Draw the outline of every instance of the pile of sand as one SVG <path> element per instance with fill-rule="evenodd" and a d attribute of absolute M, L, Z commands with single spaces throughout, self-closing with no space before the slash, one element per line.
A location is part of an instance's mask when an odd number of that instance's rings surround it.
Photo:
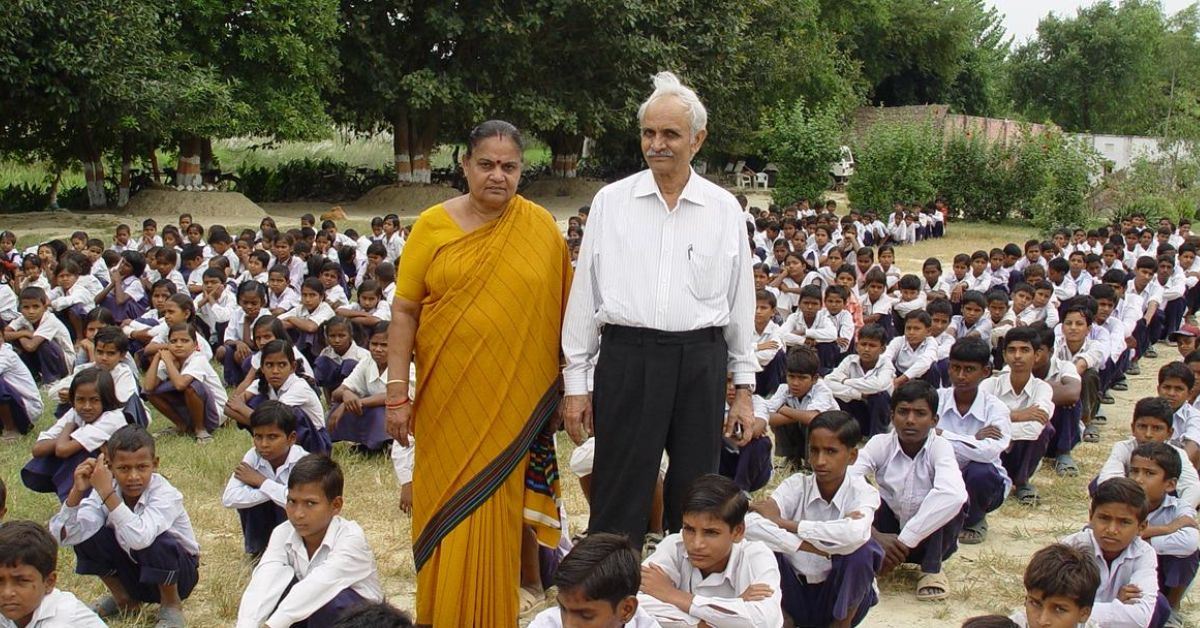
<path fill-rule="evenodd" d="M 390 213 L 415 215 L 432 206 L 462 194 L 457 190 L 449 186 L 422 184 L 412 184 L 398 185 L 390 184 L 375 187 L 353 203 L 355 209 L 360 212 L 370 210 L 381 214 Z"/>
<path fill-rule="evenodd" d="M 239 224 L 257 224 L 266 214 L 263 209 L 239 192 L 193 192 L 157 189 L 145 189 L 133 196 L 124 210 L 135 217 L 162 217 L 173 224 L 181 213 L 190 213 L 196 221 L 203 224 L 214 222 L 235 222 Z"/>

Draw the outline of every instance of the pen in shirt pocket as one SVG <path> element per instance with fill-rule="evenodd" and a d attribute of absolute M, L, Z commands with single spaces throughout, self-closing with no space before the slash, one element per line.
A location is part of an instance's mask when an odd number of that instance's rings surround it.
<path fill-rule="evenodd" d="M 690 243 L 687 249 L 687 254 L 689 261 L 692 259 L 693 244 L 692 246 Z"/>

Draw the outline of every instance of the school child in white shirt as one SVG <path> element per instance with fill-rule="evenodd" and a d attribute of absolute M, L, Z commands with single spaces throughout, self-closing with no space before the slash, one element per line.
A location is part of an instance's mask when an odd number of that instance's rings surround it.
<path fill-rule="evenodd" d="M 391 305 L 384 300 L 380 283 L 372 278 L 363 282 L 357 290 L 357 302 L 334 309 L 337 315 L 347 318 L 353 326 L 356 337 L 365 337 L 378 322 L 391 320 Z"/>
<path fill-rule="evenodd" d="M 780 333 L 785 345 L 789 347 L 803 345 L 813 347 L 821 359 L 821 365 L 824 370 L 831 369 L 837 358 L 837 328 L 833 320 L 823 308 L 822 289 L 814 284 L 801 288 L 798 310 L 789 316 L 780 326 Z"/>
<path fill-rule="evenodd" d="M 288 478 L 296 463 L 308 453 L 296 443 L 295 416 L 290 408 L 277 401 L 268 400 L 259 405 L 251 414 L 250 423 L 253 444 L 233 472 L 225 488 L 222 499 L 223 507 L 237 509 L 242 531 L 245 553 L 257 559 L 265 550 L 273 530 L 287 519 L 285 511 Z"/>
<path fill-rule="evenodd" d="M 288 267 L 280 265 L 275 265 L 269 270 L 268 287 L 268 309 L 272 315 L 279 316 L 295 308 L 299 303 L 300 299 L 298 291 L 290 286 L 288 282 Z"/>
<path fill-rule="evenodd" d="M 938 433 L 952 443 L 970 499 L 959 541 L 965 544 L 981 544 L 987 537 L 986 514 L 1001 506 L 1011 486 L 1011 482 L 1001 461 L 1001 455 L 1011 444 L 1011 422 L 1008 407 L 994 395 L 980 388 L 980 384 L 990 375 L 990 351 L 983 340 L 976 338 L 959 338 L 951 349 L 949 368 L 951 387 L 939 390 Z"/>
<path fill-rule="evenodd" d="M 58 545 L 44 525 L 30 521 L 11 521 L 0 528 L 0 581 L 20 583 L 20 592 L 9 596 L 4 607 L 0 607 L 0 628 L 102 628 L 106 625 L 91 609 L 71 593 L 56 588 Z"/>
<path fill-rule="evenodd" d="M 1009 305 L 1009 295 L 1004 289 L 993 289 L 985 295 L 987 303 L 987 320 L 990 327 L 989 333 L 983 338 L 993 350 L 993 357 L 996 368 L 1001 368 L 1003 364 L 1003 357 L 1000 346 L 1003 339 L 1008 330 L 1012 329 L 1016 323 L 1016 317 Z"/>
<path fill-rule="evenodd" d="M 809 460 L 815 470 L 813 475 L 793 474 L 774 490 L 770 498 L 753 504 L 746 520 L 746 539 L 764 543 L 775 552 L 780 564 L 782 608 L 797 626 L 858 625 L 879 599 L 874 585 L 875 574 L 882 565 L 883 549 L 871 539 L 871 524 L 880 504 L 879 492 L 860 475 L 848 475 L 847 470 L 856 457 L 861 434 L 855 419 L 840 410 L 820 413 L 810 424 Z"/>
<path fill-rule="evenodd" d="M 34 377 L 43 384 L 50 384 L 59 380 L 68 373 L 75 360 L 75 349 L 69 331 L 57 317 L 48 312 L 49 301 L 45 291 L 40 288 L 24 288 L 19 296 L 21 317 L 12 321 L 4 331 L 5 340 L 11 344 Z"/>
<path fill-rule="evenodd" d="M 324 300 L 334 310 L 349 305 L 349 300 L 342 286 L 342 271 L 339 263 L 332 260 L 327 260 L 320 266 L 319 278 L 325 289 Z"/>
<path fill-rule="evenodd" d="M 748 500 L 732 481 L 719 475 L 705 475 L 696 480 L 685 497 L 682 510 L 684 530 L 698 532 L 694 534 L 672 534 L 663 539 L 651 556 L 643 562 L 638 604 L 660 623 L 692 625 L 702 621 L 712 625 L 723 625 L 733 622 L 765 628 L 780 628 L 783 624 L 779 567 L 776 557 L 765 544 L 744 538 Z"/>
<path fill-rule="evenodd" d="M 399 223 L 399 219 L 394 213 L 384 217 L 383 228 L 384 237 L 383 242 L 387 249 L 387 256 L 386 261 L 395 263 L 400 257 L 403 251 L 405 244 L 405 240 Z"/>
<path fill-rule="evenodd" d="M 848 355 L 824 380 L 841 409 L 847 412 L 858 421 L 861 432 L 869 438 L 877 434 L 886 432 L 890 423 L 887 419 L 890 413 L 890 396 L 895 375 L 893 362 L 882 358 L 884 347 L 884 331 L 879 325 L 865 325 L 858 333 L 855 353 Z"/>
<path fill-rule="evenodd" d="M 892 317 L 892 310 L 895 300 L 886 293 L 887 280 L 885 275 L 878 269 L 872 269 L 866 273 L 863 283 L 863 293 L 859 296 L 862 307 L 863 324 L 875 323 L 882 326 L 887 334 L 889 340 L 898 335 Z"/>
<path fill-rule="evenodd" d="M 788 349 L 786 357 L 786 383 L 782 384 L 766 400 L 766 412 L 769 424 L 775 435 L 775 455 L 789 459 L 790 463 L 799 468 L 807 452 L 806 440 L 808 423 L 820 412 L 839 408 L 829 389 L 820 379 L 820 360 L 813 348 L 805 346 L 797 346 Z"/>
<path fill-rule="evenodd" d="M 589 626 L 626 626 L 630 628 L 660 628 L 660 624 L 640 606 L 637 595 L 641 577 L 640 555 L 623 536 L 597 532 L 588 536 L 574 545 L 559 564 L 554 577 L 554 584 L 557 588 L 557 607 L 546 609 L 533 618 L 528 628 L 559 628 L 576 625 L 580 618 L 586 618 Z M 602 593 L 603 598 L 588 597 Z"/>
<path fill-rule="evenodd" d="M 1010 620 L 1020 628 L 1036 628 L 1046 626 L 1058 626 L 1076 628 L 1101 628 L 1091 617 L 1096 594 L 1100 584 L 1100 574 L 1099 569 L 1090 555 L 1074 547 L 1056 543 L 1039 550 L 1034 554 L 1025 570 L 1023 579 L 1026 592 L 1024 605 L 1010 615 Z"/>
<path fill-rule="evenodd" d="M 756 375 L 756 390 L 761 395 L 769 394 L 777 389 L 785 380 L 786 373 L 785 358 L 785 345 L 778 326 L 772 319 L 776 312 L 777 304 L 776 295 L 768 290 L 761 289 L 756 292 L 755 329 L 757 336 L 755 347 L 756 358 L 761 368 Z"/>
<path fill-rule="evenodd" d="M 882 359 L 892 364 L 896 375 L 892 385 L 893 389 L 913 379 L 924 379 L 935 386 L 940 378 L 933 367 L 937 359 L 937 342 L 928 336 L 932 322 L 928 313 L 923 310 L 914 310 L 905 316 L 903 334 L 892 339 L 884 352 Z"/>
<path fill-rule="evenodd" d="M 1117 316 L 1116 309 L 1118 302 L 1115 290 L 1111 286 L 1103 284 L 1095 284 L 1089 294 L 1095 301 L 1097 307 L 1093 327 L 1094 332 L 1102 329 L 1109 336 L 1105 352 L 1108 358 L 1099 370 L 1100 380 L 1100 392 L 1105 396 L 1110 389 L 1121 391 L 1128 390 L 1128 384 L 1123 381 L 1125 371 L 1129 363 L 1129 355 L 1136 342 L 1132 336 L 1132 330 L 1127 330 L 1123 321 Z"/>
<path fill-rule="evenodd" d="M 186 293 L 190 292 L 182 275 L 176 268 L 178 261 L 178 254 L 174 248 L 159 248 L 155 255 L 155 270 L 161 278 L 169 280 L 176 288 L 177 292 Z"/>
<path fill-rule="evenodd" d="M 1186 453 L 1180 448 L 1169 443 L 1172 433 L 1171 426 L 1171 411 L 1169 403 L 1160 397 L 1146 397 L 1136 402 L 1130 427 L 1131 437 L 1114 443 L 1108 457 L 1097 476 L 1088 485 L 1089 494 L 1094 494 L 1096 486 L 1100 483 L 1115 477 L 1124 477 L 1128 475 L 1133 452 L 1143 444 L 1158 442 L 1168 444 L 1177 455 L 1181 464 L 1181 470 L 1176 486 L 1177 496 L 1186 503 L 1194 507 L 1200 503 L 1200 477 L 1192 466 L 1188 463 Z"/>
<path fill-rule="evenodd" d="M 68 394 L 70 407 L 59 420 L 40 434 L 32 449 L 32 460 L 21 469 L 22 482 L 31 490 L 42 493 L 56 493 L 60 501 L 65 499 L 74 482 L 74 471 L 81 462 L 94 456 L 115 431 L 128 423 L 117 399 L 112 376 L 108 371 L 94 367 L 83 370 L 73 377 Z"/>
<path fill-rule="evenodd" d="M 1065 279 L 1075 284 L 1076 294 L 1083 295 L 1089 294 L 1093 283 L 1093 278 L 1087 271 L 1086 256 L 1084 251 L 1078 250 L 1071 252 L 1068 259 L 1069 267 L 1069 273 Z"/>
<path fill-rule="evenodd" d="M 172 422 L 177 432 L 194 436 L 198 444 L 204 445 L 212 442 L 211 432 L 222 424 L 220 409 L 225 405 L 227 394 L 218 376 L 202 352 L 197 351 L 194 332 L 187 323 L 175 323 L 170 326 L 168 348 L 155 354 L 145 374 L 143 384 L 149 403 Z"/>
<path fill-rule="evenodd" d="M 956 315 L 951 319 L 950 328 L 956 339 L 975 337 L 983 340 L 986 346 L 989 339 L 992 326 L 989 316 L 983 316 L 987 308 L 987 299 L 983 293 L 971 289 L 962 293 L 960 300 L 960 315 Z"/>
<path fill-rule="evenodd" d="M 1153 344 L 1164 336 L 1165 314 L 1162 303 L 1162 287 L 1154 280 L 1157 270 L 1157 261 L 1150 257 L 1140 257 L 1136 263 L 1134 277 L 1127 282 L 1126 295 L 1140 297 L 1143 312 L 1142 321 L 1138 326 L 1145 331 L 1138 340 L 1139 344 L 1138 351 L 1139 357 L 1143 355 L 1152 359 L 1158 356 Z"/>
<path fill-rule="evenodd" d="M 1036 505 L 1039 499 L 1037 491 L 1030 480 L 1045 454 L 1054 435 L 1054 428 L 1050 421 L 1054 411 L 1051 386 L 1032 375 L 1037 353 L 1041 346 L 1039 331 L 1029 327 L 1012 328 L 1005 337 L 1001 346 L 1005 360 L 1005 369 L 984 381 L 979 387 L 980 392 L 993 395 L 1009 408 L 1012 443 L 1008 450 L 1001 454 L 1001 461 L 1016 491 L 1015 496 L 1022 503 Z"/>
<path fill-rule="evenodd" d="M 145 271 L 146 263 L 144 256 L 136 251 L 130 250 L 121 253 L 121 262 L 111 271 L 109 282 L 95 297 L 100 305 L 109 309 L 118 323 L 136 319 L 144 314 L 148 305 L 146 289 L 141 282 L 140 278 Z"/>
<path fill-rule="evenodd" d="M 1157 394 L 1169 402 L 1173 411 L 1171 444 L 1187 452 L 1188 459 L 1195 468 L 1200 458 L 1200 413 L 1189 402 L 1191 391 L 1195 386 L 1195 377 L 1190 368 L 1184 362 L 1170 362 L 1159 369 Z"/>
<path fill-rule="evenodd" d="M 7 444 L 16 442 L 20 435 L 28 433 L 41 414 L 44 406 L 40 392 L 32 374 L 26 365 L 18 355 L 11 344 L 0 342 L 0 373 L 5 374 L 0 380 L 0 426 L 3 430 L 0 436 L 0 442 Z"/>
<path fill-rule="evenodd" d="M 328 399 L 360 362 L 371 357 L 367 348 L 356 343 L 354 331 L 349 320 L 339 316 L 333 316 L 321 326 L 325 346 L 313 362 L 313 377 Z"/>
<path fill-rule="evenodd" d="M 886 277 L 887 287 L 888 291 L 892 290 L 901 277 L 901 271 L 895 264 L 895 255 L 894 248 L 890 245 L 884 245 L 879 247 L 878 252 L 878 269 L 882 271 Z"/>
<path fill-rule="evenodd" d="M 298 520 L 291 511 L 287 520 L 276 527 L 241 599 L 236 626 L 240 628 L 284 627 L 299 623 L 314 626 L 332 626 L 341 615 L 352 607 L 368 602 L 381 602 L 383 595 L 375 560 L 362 529 L 358 524 L 342 517 L 344 477 L 341 468 L 325 454 L 309 454 L 296 463 L 288 477 L 287 496 L 288 501 L 312 504 Z"/>
<path fill-rule="evenodd" d="M 273 253 L 275 260 L 271 270 L 273 271 L 275 267 L 282 266 L 286 271 L 287 282 L 288 286 L 298 293 L 307 272 L 307 265 L 303 259 L 293 254 L 296 241 L 292 233 L 280 233 L 270 249 Z"/>
<path fill-rule="evenodd" d="M 1183 321 L 1187 308 L 1187 303 L 1185 297 L 1186 289 L 1186 277 L 1182 271 L 1176 267 L 1174 252 L 1160 255 L 1157 259 L 1157 272 L 1154 281 L 1162 290 L 1163 327 L 1160 332 L 1161 336 L 1157 341 L 1166 340 L 1168 336 L 1179 328 Z"/>
<path fill-rule="evenodd" d="M 202 292 L 195 297 L 194 302 L 198 321 L 203 324 L 197 327 L 210 348 L 222 346 L 226 329 L 237 308 L 237 300 L 234 292 L 225 288 L 225 273 L 222 269 L 210 268 L 202 272 Z"/>
<path fill-rule="evenodd" d="M 922 277 L 919 289 L 926 295 L 927 301 L 932 300 L 936 297 L 948 298 L 951 288 L 950 282 L 943 275 L 943 269 L 940 260 L 934 256 L 925 260 L 922 266 Z"/>
<path fill-rule="evenodd" d="M 920 290 L 921 280 L 915 275 L 909 274 L 901 277 L 897 284 L 897 288 L 891 295 L 898 298 L 893 306 L 893 323 L 896 329 L 902 328 L 904 317 L 910 312 L 924 308 L 928 302 L 926 294 Z"/>
<path fill-rule="evenodd" d="M 353 442 L 369 451 L 378 451 L 389 445 L 391 438 L 386 429 L 385 405 L 386 399 L 388 335 L 389 322 L 379 322 L 369 335 L 367 355 L 361 359 L 330 396 L 332 405 L 327 423 L 332 442 L 345 441 Z"/>
<path fill-rule="evenodd" d="M 1006 257 L 1003 250 L 999 248 L 994 248 L 989 251 L 989 263 L 986 272 L 990 279 L 990 284 L 987 290 L 998 289 L 1008 291 L 1012 272 L 1011 268 L 1005 266 L 1004 264 Z"/>
<path fill-rule="evenodd" d="M 307 278 L 303 283 L 300 293 L 300 303 L 291 310 L 278 316 L 294 345 L 310 362 L 316 358 L 321 342 L 319 336 L 320 326 L 334 316 L 334 311 L 324 299 L 325 287 L 318 278 Z"/>
<path fill-rule="evenodd" d="M 962 280 L 965 284 L 965 290 L 972 290 L 981 292 L 985 292 L 991 288 L 992 282 L 991 276 L 988 272 L 989 258 L 988 253 L 982 250 L 977 250 L 970 256 L 970 270 Z"/>
<path fill-rule="evenodd" d="M 936 432 L 938 392 L 926 382 L 918 380 L 901 385 L 892 395 L 892 431 L 872 437 L 859 451 L 859 455 L 850 472 L 851 476 L 873 476 L 882 500 L 873 520 L 873 538 L 884 550 L 883 563 L 878 575 L 885 576 L 902 563 L 920 564 L 922 575 L 917 584 L 916 593 L 919 600 L 939 600 L 948 597 L 949 582 L 942 572 L 942 565 L 956 550 L 968 496 L 952 445 Z"/>
<path fill-rule="evenodd" d="M 184 626 L 182 602 L 188 598 L 198 580 L 199 548 L 181 493 L 159 474 L 154 440 L 142 427 L 125 426 L 110 436 L 105 451 L 98 458 L 82 461 L 76 471 L 73 486 L 61 508 L 50 521 L 48 528 L 60 545 L 75 548 L 77 574 L 99 576 L 111 593 L 93 606 L 102 619 L 135 610 L 142 603 L 159 603 L 158 618 L 160 625 Z"/>
<path fill-rule="evenodd" d="M 221 362 L 223 367 L 223 380 L 227 386 L 236 387 L 245 380 L 249 366 L 249 361 L 255 346 L 253 327 L 262 318 L 270 315 L 266 305 L 266 285 L 253 280 L 249 280 L 237 285 L 236 298 L 238 307 L 234 309 L 226 327 L 222 343 L 214 352 L 215 359 Z"/>
<path fill-rule="evenodd" d="M 1101 576 L 1091 616 L 1100 626 L 1162 626 L 1166 618 L 1153 622 L 1159 595 L 1156 554 L 1153 547 L 1139 536 L 1146 523 L 1148 508 L 1145 491 L 1132 480 L 1123 477 L 1110 479 L 1100 484 L 1091 502 L 1088 528 L 1061 539 L 1063 543 L 1083 550 L 1095 561 Z M 1131 585 L 1139 591 L 1131 594 L 1126 587 Z"/>
<path fill-rule="evenodd" d="M 172 325 L 181 324 L 186 324 L 190 329 L 196 344 L 195 349 L 204 355 L 205 360 L 212 359 L 212 348 L 196 328 L 196 316 L 194 300 L 187 294 L 179 291 L 165 300 L 159 310 L 163 319 L 150 330 L 148 342 L 142 350 L 141 363 L 147 365 L 154 355 L 168 348 L 169 344 L 168 336 Z"/>
<path fill-rule="evenodd" d="M 296 374 L 298 362 L 291 344 L 285 340 L 273 340 L 265 344 L 261 352 L 261 364 L 257 378 L 241 393 L 231 397 L 225 407 L 225 415 L 233 419 L 242 426 L 248 426 L 253 409 L 260 403 L 268 399 L 276 399 L 293 409 L 296 416 L 297 444 L 311 453 L 328 453 L 331 449 L 331 440 L 325 425 L 324 409 L 316 393 L 308 382 Z"/>
<path fill-rule="evenodd" d="M 1036 323 L 1043 323 L 1047 326 L 1052 328 L 1059 323 L 1059 316 L 1056 308 L 1052 302 L 1053 294 L 1053 287 L 1051 283 L 1043 279 L 1037 279 L 1034 283 L 1018 284 L 1017 288 L 1026 285 L 1030 286 L 1031 303 L 1027 306 L 1022 308 L 1018 316 L 1018 321 L 1025 325 L 1032 325 Z M 1014 293 L 1014 303 L 1017 297 Z"/>
<path fill-rule="evenodd" d="M 841 285 L 831 285 L 825 289 L 825 310 L 829 315 L 836 329 L 836 337 L 835 341 L 837 353 L 833 363 L 835 365 L 841 362 L 849 352 L 854 340 L 856 332 L 856 327 L 853 315 L 846 308 L 846 303 L 849 297 L 849 290 Z"/>
<path fill-rule="evenodd" d="M 1132 454 L 1128 475 L 1145 491 L 1148 503 L 1147 526 L 1140 535 L 1153 547 L 1157 555 L 1158 579 L 1161 589 L 1171 608 L 1171 615 L 1177 615 L 1183 596 L 1194 579 L 1200 564 L 1200 535 L 1195 526 L 1196 511 L 1194 507 L 1173 495 L 1182 470 L 1182 464 L 1175 450 L 1165 443 L 1148 443 L 1138 447 Z"/>

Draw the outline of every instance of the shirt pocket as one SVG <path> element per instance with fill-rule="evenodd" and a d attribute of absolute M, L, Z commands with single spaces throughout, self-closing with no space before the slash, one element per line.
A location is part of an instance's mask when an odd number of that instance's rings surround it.
<path fill-rule="evenodd" d="M 703 254 L 692 250 L 688 256 L 688 267 L 687 282 L 690 293 L 697 299 L 703 301 L 715 299 L 728 290 L 729 284 L 731 257 L 722 254 L 712 255 Z"/>

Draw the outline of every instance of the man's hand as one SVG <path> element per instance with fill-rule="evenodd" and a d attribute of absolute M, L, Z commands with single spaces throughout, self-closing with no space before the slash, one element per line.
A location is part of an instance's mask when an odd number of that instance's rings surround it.
<path fill-rule="evenodd" d="M 336 407 L 326 419 L 326 425 L 327 431 L 332 432 L 334 431 L 342 418 L 346 410 L 346 405 L 343 404 Z"/>
<path fill-rule="evenodd" d="M 673 593 L 679 590 L 667 574 L 658 565 L 648 564 L 641 567 L 641 584 L 640 591 L 661 601 L 665 601 Z"/>
<path fill-rule="evenodd" d="M 975 436 L 977 440 L 993 439 L 998 440 L 1002 438 L 1002 432 L 998 427 L 989 425 L 978 431 Z"/>
<path fill-rule="evenodd" d="M 756 583 L 748 586 L 739 597 L 746 602 L 755 602 L 770 598 L 773 593 L 773 589 L 768 585 L 764 583 Z"/>
<path fill-rule="evenodd" d="M 400 499 L 399 504 L 401 511 L 407 514 L 411 514 L 412 508 L 413 493 L 412 492 L 412 483 L 410 482 L 402 485 L 400 491 Z"/>
<path fill-rule="evenodd" d="M 1125 604 L 1133 604 L 1141 598 L 1142 594 L 1141 589 L 1135 585 L 1129 584 L 1120 588 L 1117 595 L 1118 600 Z"/>
<path fill-rule="evenodd" d="M 562 411 L 563 419 L 568 435 L 577 446 L 583 444 L 594 432 L 591 394 L 583 395 L 566 395 L 562 403 Z"/>
<path fill-rule="evenodd" d="M 240 462 L 233 473 L 235 478 L 251 487 L 258 488 L 267 480 L 266 476 L 262 474 L 245 462 Z"/>
<path fill-rule="evenodd" d="M 751 395 L 749 389 L 737 389 L 724 425 L 724 436 L 733 441 L 739 447 L 747 445 L 753 437 L 753 432 L 755 428 L 755 421 L 752 410 Z M 740 438 L 734 438 L 735 425 L 741 425 L 742 430 Z"/>
<path fill-rule="evenodd" d="M 898 535 L 878 532 L 872 529 L 872 534 L 873 538 L 884 550 L 885 554 L 879 576 L 885 576 L 898 566 L 903 564 L 911 550 L 902 543 L 898 541 Z"/>

